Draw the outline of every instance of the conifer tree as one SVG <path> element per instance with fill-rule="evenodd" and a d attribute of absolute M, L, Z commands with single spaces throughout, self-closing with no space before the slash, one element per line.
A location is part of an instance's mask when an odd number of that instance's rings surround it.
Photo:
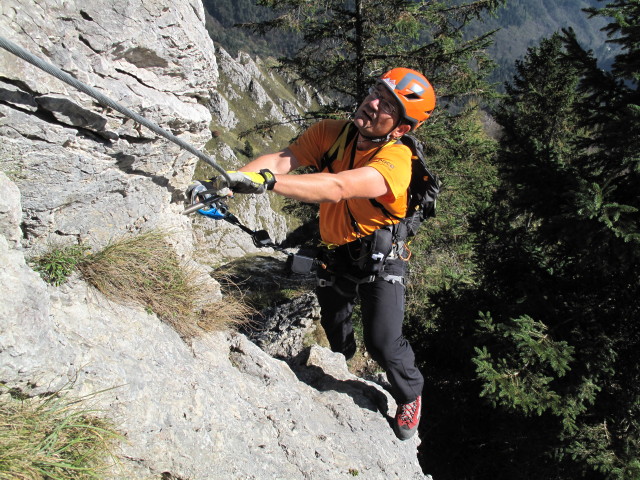
<path fill-rule="evenodd" d="M 526 415 L 546 413 L 542 405 L 558 400 L 559 395 L 550 384 L 553 374 L 564 375 L 573 350 L 565 343 L 550 336 L 545 324 L 520 304 L 530 298 L 533 306 L 545 305 L 531 287 L 538 282 L 540 275 L 548 275 L 536 256 L 542 256 L 532 233 L 539 225 L 540 212 L 553 210 L 555 203 L 548 195 L 547 184 L 562 183 L 570 141 L 575 125 L 572 108 L 577 77 L 563 57 L 560 37 L 556 37 L 529 51 L 526 60 L 517 64 L 518 73 L 496 115 L 504 130 L 501 143 L 501 187 L 474 225 L 479 245 L 476 251 L 478 288 L 461 286 L 434 295 L 436 305 L 441 309 L 434 331 L 424 337 L 423 361 L 428 374 L 428 390 L 425 394 L 436 429 L 429 430 L 424 446 L 425 470 L 440 478 L 451 479 L 473 478 L 479 469 L 492 478 L 535 478 L 543 472 L 536 466 L 550 463 L 545 457 L 551 447 L 548 440 L 557 436 L 557 427 L 539 419 L 534 424 Z M 557 126 L 549 125 L 549 118 L 556 118 Z"/>
<path fill-rule="evenodd" d="M 432 403 L 434 423 L 441 427 L 428 432 L 436 440 L 425 447 L 434 449 L 436 468 L 443 468 L 445 478 L 476 478 L 480 468 L 488 478 L 611 479 L 640 478 L 640 366 L 638 360 L 640 297 L 639 186 L 639 150 L 638 41 L 640 4 L 633 0 L 620 0 L 590 14 L 612 16 L 608 30 L 623 49 L 609 73 L 599 69 L 595 58 L 581 48 L 570 29 L 545 41 L 528 53 L 496 114 L 505 131 L 500 146 L 500 188 L 489 208 L 477 219 L 479 287 L 442 293 L 437 302 L 443 313 L 427 347 L 436 400 Z M 446 411 L 446 400 L 455 413 Z"/>
<path fill-rule="evenodd" d="M 494 10 L 506 0 L 484 0 L 471 2 L 394 0 L 258 0 L 257 4 L 272 8 L 277 14 L 274 19 L 243 25 L 263 34 L 276 28 L 297 33 L 301 36 L 301 46 L 293 56 L 280 58 L 281 68 L 334 100 L 332 107 L 348 112 L 353 111 L 355 104 L 365 97 L 368 88 L 380 74 L 393 67 L 401 66 L 415 69 L 424 73 L 436 87 L 439 98 L 480 97 L 491 93 L 484 79 L 493 64 L 483 51 L 490 42 L 491 32 L 465 40 L 462 35 L 464 25 L 486 13 Z"/>

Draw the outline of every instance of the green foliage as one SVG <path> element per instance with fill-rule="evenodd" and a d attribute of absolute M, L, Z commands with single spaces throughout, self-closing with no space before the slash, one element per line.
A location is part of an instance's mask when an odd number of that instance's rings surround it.
<path fill-rule="evenodd" d="M 59 286 L 66 282 L 67 278 L 75 271 L 78 264 L 83 258 L 88 251 L 89 247 L 82 245 L 65 245 L 67 246 L 53 247 L 47 252 L 31 260 L 34 270 L 40 273 L 41 277 L 48 283 L 57 286 Z"/>
<path fill-rule="evenodd" d="M 590 21 L 580 13 L 582 9 L 599 6 L 599 0 L 509 0 L 494 12 L 484 12 L 475 20 L 471 19 L 464 30 L 465 37 L 471 38 L 482 35 L 486 32 L 496 30 L 494 41 L 487 48 L 487 53 L 497 65 L 489 77 L 491 82 L 503 83 L 511 79 L 515 72 L 514 61 L 522 58 L 530 47 L 564 27 L 571 27 L 575 29 L 581 42 L 594 51 L 603 65 L 610 66 L 617 51 L 614 45 L 605 43 L 606 36 L 600 29 L 607 24 L 604 20 L 596 18 Z M 207 28 L 212 38 L 234 56 L 240 50 L 265 57 L 270 55 L 292 57 L 301 45 L 301 28 L 268 31 L 263 34 L 255 34 L 237 26 L 261 22 L 270 19 L 274 23 L 286 24 L 285 20 L 276 20 L 277 16 L 270 9 L 248 0 L 204 0 L 204 5 L 207 12 Z M 420 38 L 422 31 L 413 14 L 392 16 L 398 32 L 410 38 Z M 472 2 L 481 6 L 487 6 L 487 2 Z"/>
<path fill-rule="evenodd" d="M 495 323 L 489 314 L 482 314 L 478 320 L 479 327 L 478 334 L 502 342 L 499 344 L 493 343 L 491 349 L 499 352 L 495 356 L 490 353 L 487 346 L 474 347 L 476 354 L 473 359 L 479 379 L 483 386 L 480 395 L 489 399 L 494 406 L 500 405 L 509 409 L 521 410 L 526 415 L 533 413 L 539 415 L 548 410 L 563 417 L 568 429 L 575 429 L 575 415 L 585 410 L 583 405 L 578 411 L 574 402 L 569 402 L 553 389 L 553 381 L 564 376 L 570 369 L 569 365 L 573 360 L 574 348 L 565 341 L 555 341 L 548 332 L 548 328 L 544 323 L 534 321 L 531 317 L 524 315 L 509 322 Z M 592 402 L 599 388 L 590 383 L 591 391 L 588 395 L 583 395 L 582 401 Z"/>
<path fill-rule="evenodd" d="M 418 132 L 425 143 L 430 166 L 439 174 L 443 183 L 438 201 L 436 217 L 424 223 L 410 246 L 412 253 L 410 265 L 411 272 L 407 298 L 407 314 L 410 322 L 415 328 L 418 324 L 427 325 L 431 323 L 431 315 L 436 313 L 430 309 L 430 296 L 435 292 L 449 289 L 456 285 L 466 285 L 474 283 L 474 236 L 469 230 L 472 218 L 479 209 L 488 202 L 495 187 L 496 180 L 495 169 L 492 165 L 496 142 L 487 137 L 483 128 L 481 112 L 470 108 L 451 118 L 442 118 L 432 123 L 427 122 Z M 416 338 L 417 343 L 423 339 Z"/>
<path fill-rule="evenodd" d="M 265 33 L 276 29 L 300 33 L 303 41 L 293 56 L 280 58 L 283 70 L 294 73 L 297 78 L 338 100 L 328 110 L 334 109 L 351 112 L 356 101 L 365 97 L 368 88 L 381 73 L 394 66 L 406 66 L 424 72 L 436 87 L 437 94 L 453 99 L 461 97 L 467 98 L 477 95 L 488 95 L 489 91 L 482 79 L 492 64 L 482 50 L 491 40 L 485 35 L 463 41 L 460 27 L 487 10 L 495 9 L 502 2 L 497 0 L 465 3 L 398 0 L 359 0 L 351 4 L 336 0 L 328 2 L 297 0 L 264 0 L 258 3 L 276 11 L 274 19 L 246 24 L 256 32 Z"/>
<path fill-rule="evenodd" d="M 238 153 L 240 153 L 244 155 L 250 159 L 254 159 L 253 158 L 255 154 L 253 146 L 250 142 L 249 140 L 245 140 L 244 148 L 243 150 Z"/>
<path fill-rule="evenodd" d="M 438 439 L 424 447 L 438 459 L 424 468 L 438 478 L 475 478 L 479 470 L 491 478 L 616 479 L 637 478 L 640 459 L 640 366 L 637 360 L 640 283 L 637 272 L 640 265 L 638 175 L 638 83 L 628 61 L 638 58 L 636 35 L 640 23 L 638 1 L 621 1 L 608 4 L 606 14 L 616 13 L 609 31 L 617 34 L 622 53 L 609 73 L 600 69 L 595 58 L 581 47 L 571 29 L 543 41 L 517 64 L 517 72 L 495 114 L 503 129 L 498 158 L 500 184 L 490 204 L 471 224 L 476 237 L 476 283 L 431 294 L 439 315 L 435 320 L 424 363 L 430 366 L 429 383 L 431 398 L 425 394 L 425 407 L 436 416 L 430 435 Z M 487 312 L 476 323 L 477 311 Z"/>

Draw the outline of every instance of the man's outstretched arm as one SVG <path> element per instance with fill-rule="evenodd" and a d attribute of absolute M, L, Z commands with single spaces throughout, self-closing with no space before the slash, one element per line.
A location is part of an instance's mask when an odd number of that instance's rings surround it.
<path fill-rule="evenodd" d="M 333 203 L 352 198 L 375 198 L 387 193 L 389 189 L 384 177 L 376 169 L 369 167 L 364 167 L 337 173 L 322 172 L 318 173 L 294 175 L 287 174 L 299 167 L 300 163 L 292 152 L 287 148 L 276 153 L 263 155 L 250 162 L 237 171 L 244 172 L 258 172 L 266 168 L 275 175 L 276 182 L 272 191 L 283 196 L 310 203 L 319 203 L 328 202 Z"/>

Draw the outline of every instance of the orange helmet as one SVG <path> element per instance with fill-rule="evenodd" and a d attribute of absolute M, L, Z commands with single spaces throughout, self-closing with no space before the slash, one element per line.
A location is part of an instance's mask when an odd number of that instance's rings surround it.
<path fill-rule="evenodd" d="M 434 90 L 427 78 L 418 72 L 414 70 L 406 68 L 394 68 L 387 72 L 378 79 L 378 83 L 384 85 L 393 93 L 402 109 L 401 113 L 401 117 L 409 123 L 414 131 L 430 116 L 436 105 L 436 98 Z"/>

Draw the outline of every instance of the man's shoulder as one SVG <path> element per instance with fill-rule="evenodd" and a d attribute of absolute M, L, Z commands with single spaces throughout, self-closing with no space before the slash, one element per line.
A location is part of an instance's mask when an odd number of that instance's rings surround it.
<path fill-rule="evenodd" d="M 335 143 L 343 128 L 347 122 L 346 120 L 324 119 L 312 125 L 288 147 L 299 161 L 301 165 L 309 165 L 319 168 L 320 162 L 325 154 Z"/>
<path fill-rule="evenodd" d="M 411 157 L 412 153 L 412 152 L 411 148 L 407 145 L 403 143 L 399 142 L 396 142 L 391 144 L 387 147 L 388 151 L 398 155 L 407 156 Z"/>
<path fill-rule="evenodd" d="M 347 120 L 329 119 L 323 119 L 311 126 L 310 128 L 325 136 L 325 135 L 331 138 L 336 138 L 346 125 L 346 124 L 351 122 Z"/>
<path fill-rule="evenodd" d="M 371 160 L 380 159 L 384 159 L 391 160 L 395 163 L 411 165 L 412 151 L 407 145 L 397 142 L 388 144 L 378 151 L 376 155 Z"/>

